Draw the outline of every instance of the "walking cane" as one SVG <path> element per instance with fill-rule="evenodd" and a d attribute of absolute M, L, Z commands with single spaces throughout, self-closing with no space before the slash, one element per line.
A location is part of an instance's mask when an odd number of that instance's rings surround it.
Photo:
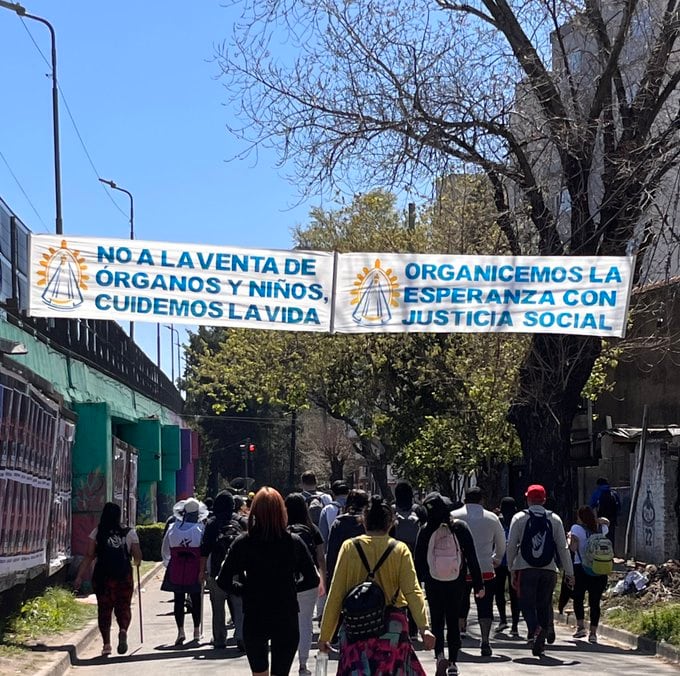
<path fill-rule="evenodd" d="M 201 585 L 200 600 L 201 598 L 200 607 L 200 631 L 201 637 L 203 634 L 203 621 L 204 599 L 204 590 L 205 582 L 202 582 Z"/>
<path fill-rule="evenodd" d="M 139 565 L 136 566 L 137 574 L 138 603 L 139 609 L 139 617 L 140 639 L 140 643 L 144 644 L 143 643 L 143 632 L 142 609 L 142 594 L 140 578 L 140 570 Z"/>

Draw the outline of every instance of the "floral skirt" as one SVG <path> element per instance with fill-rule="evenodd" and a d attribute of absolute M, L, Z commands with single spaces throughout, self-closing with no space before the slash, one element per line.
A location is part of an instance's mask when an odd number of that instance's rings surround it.
<path fill-rule="evenodd" d="M 388 613 L 387 630 L 379 637 L 349 643 L 342 625 L 339 632 L 340 648 L 340 657 L 337 676 L 427 676 L 416 655 L 409 637 L 409 631 L 407 615 L 403 610 L 394 609 Z"/>

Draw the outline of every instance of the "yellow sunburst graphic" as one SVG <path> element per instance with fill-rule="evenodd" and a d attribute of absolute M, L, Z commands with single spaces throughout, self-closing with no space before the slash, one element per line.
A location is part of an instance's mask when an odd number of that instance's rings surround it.
<path fill-rule="evenodd" d="M 357 323 L 365 325 L 386 324 L 392 319 L 392 308 L 398 307 L 399 289 L 398 278 L 391 268 L 383 268 L 381 260 L 376 258 L 373 268 L 364 267 L 357 277 L 350 292 L 351 298 L 350 303 L 356 307 L 352 315 L 353 320 Z"/>
<path fill-rule="evenodd" d="M 62 240 L 60 248 L 49 247 L 48 251 L 42 254 L 37 273 L 37 286 L 45 288 L 41 296 L 44 303 L 53 308 L 60 310 L 71 310 L 81 305 L 84 301 L 82 291 L 88 288 L 86 283 L 90 277 L 83 272 L 88 268 L 79 250 L 70 249 L 66 240 Z"/>

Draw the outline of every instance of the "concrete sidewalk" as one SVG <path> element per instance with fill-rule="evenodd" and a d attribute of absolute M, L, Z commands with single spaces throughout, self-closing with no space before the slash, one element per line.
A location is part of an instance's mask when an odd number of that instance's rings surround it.
<path fill-rule="evenodd" d="M 224 673 L 236 676 L 245 676 L 251 673 L 244 655 L 237 651 L 231 636 L 226 650 L 214 650 L 210 644 L 210 599 L 205 595 L 204 618 L 204 638 L 199 642 L 189 642 L 179 648 L 174 646 L 176 631 L 172 610 L 172 596 L 160 590 L 163 568 L 155 570 L 143 585 L 144 645 L 140 644 L 137 606 L 133 607 L 133 620 L 129 632 L 129 652 L 123 656 L 116 655 L 114 638 L 114 655 L 108 658 L 100 657 L 101 641 L 95 624 L 69 640 L 75 647 L 70 656 L 66 655 L 66 669 L 63 660 L 37 672 L 42 676 L 60 676 L 65 673 L 75 676 L 86 676 L 90 673 L 100 676 L 138 676 L 143 669 L 144 676 L 191 673 L 195 676 L 205 673 Z M 491 643 L 495 654 L 490 658 L 480 657 L 478 628 L 472 615 L 470 621 L 471 637 L 464 640 L 459 662 L 460 676 L 528 676 L 545 672 L 545 667 L 566 667 L 570 674 L 607 674 L 644 676 L 678 674 L 678 668 L 640 651 L 623 647 L 605 639 L 598 645 L 571 638 L 572 629 L 563 625 L 557 626 L 557 642 L 548 648 L 546 657 L 542 659 L 532 656 L 524 641 L 511 640 L 507 635 L 497 635 Z M 418 655 L 428 675 L 436 673 L 433 654 L 418 649 Z M 185 621 L 186 634 L 191 637 L 191 621 L 188 616 Z M 314 672 L 314 650 L 313 650 L 307 667 Z M 337 662 L 331 661 L 329 674 L 335 674 Z M 297 658 L 290 673 L 298 674 Z M 115 622 L 111 638 L 116 636 Z"/>

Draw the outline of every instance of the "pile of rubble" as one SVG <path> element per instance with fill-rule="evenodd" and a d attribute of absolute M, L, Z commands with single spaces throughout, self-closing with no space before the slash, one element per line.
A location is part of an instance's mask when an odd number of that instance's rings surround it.
<path fill-rule="evenodd" d="M 661 603 L 674 602 L 680 602 L 680 560 L 671 559 L 661 565 L 647 564 L 642 562 L 632 561 L 626 562 L 624 570 L 616 570 L 609 578 L 610 583 L 607 595 L 609 603 L 616 603 L 618 597 L 629 595 L 635 597 L 640 605 L 647 607 Z"/>

